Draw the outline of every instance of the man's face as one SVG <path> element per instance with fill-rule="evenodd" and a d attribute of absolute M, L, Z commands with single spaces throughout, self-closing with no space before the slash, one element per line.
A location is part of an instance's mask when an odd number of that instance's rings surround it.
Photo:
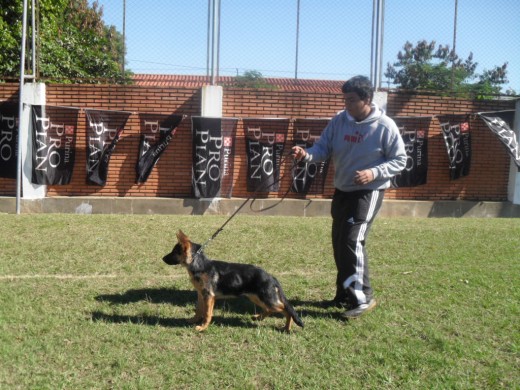
<path fill-rule="evenodd" d="M 362 120 L 366 118 L 370 112 L 371 108 L 370 107 L 369 99 L 362 100 L 355 92 L 350 92 L 344 94 L 345 107 L 348 113 L 353 117 L 358 120 Z"/>

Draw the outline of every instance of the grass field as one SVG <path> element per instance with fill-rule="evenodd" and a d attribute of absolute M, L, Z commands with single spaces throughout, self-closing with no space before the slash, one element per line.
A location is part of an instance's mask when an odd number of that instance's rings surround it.
<path fill-rule="evenodd" d="M 259 323 L 250 320 L 257 309 L 247 300 L 218 301 L 213 323 L 205 333 L 198 333 L 186 321 L 193 313 L 196 298 L 184 269 L 165 265 L 160 258 L 173 247 L 176 229 L 182 228 L 195 242 L 204 242 L 227 218 L 219 216 L 53 215 L 0 215 L 0 389 L 366 389 L 520 389 L 520 219 L 377 219 L 368 241 L 373 286 L 379 303 L 375 311 L 358 320 L 347 322 L 340 318 L 341 310 L 320 308 L 320 300 L 333 298 L 335 274 L 330 245 L 330 219 L 237 216 L 205 251 L 210 257 L 257 264 L 277 276 L 305 324 L 305 329 L 296 327 L 290 335 L 278 331 L 285 321 L 280 317 L 271 317 Z"/>

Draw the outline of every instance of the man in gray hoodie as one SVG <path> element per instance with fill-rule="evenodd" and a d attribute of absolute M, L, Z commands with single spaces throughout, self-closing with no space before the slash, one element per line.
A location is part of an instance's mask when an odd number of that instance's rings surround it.
<path fill-rule="evenodd" d="M 356 318 L 377 306 L 369 280 L 368 261 L 365 245 L 369 230 L 382 204 L 385 189 L 390 187 L 390 179 L 401 172 L 405 167 L 407 158 L 404 143 L 395 122 L 385 114 L 385 112 L 372 102 L 374 91 L 370 80 L 363 76 L 356 76 L 345 82 L 342 88 L 345 102 L 345 110 L 337 114 L 329 123 L 313 146 L 307 149 L 296 146 L 292 149 L 294 157 L 305 162 L 320 162 L 332 157 L 335 171 L 334 184 L 336 189 L 333 198 L 331 207 L 332 221 L 332 237 L 333 251 L 337 269 L 336 290 L 335 298 L 329 304 L 348 309 L 343 315 L 347 319 Z"/>

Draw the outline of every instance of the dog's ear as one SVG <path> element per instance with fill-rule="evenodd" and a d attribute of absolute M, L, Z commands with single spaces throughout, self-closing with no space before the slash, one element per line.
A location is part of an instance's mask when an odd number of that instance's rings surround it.
<path fill-rule="evenodd" d="M 177 234 L 178 243 L 179 243 L 186 257 L 186 261 L 187 263 L 191 262 L 191 243 L 188 236 L 181 231 L 183 230 L 179 230 Z"/>
<path fill-rule="evenodd" d="M 189 237 L 181 230 L 179 230 L 176 235 L 179 243 L 183 244 L 184 243 L 189 242 Z"/>

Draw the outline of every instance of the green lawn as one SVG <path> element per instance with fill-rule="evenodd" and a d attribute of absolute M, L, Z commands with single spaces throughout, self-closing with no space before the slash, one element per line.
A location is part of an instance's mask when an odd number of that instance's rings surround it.
<path fill-rule="evenodd" d="M 287 335 L 276 330 L 284 324 L 283 317 L 271 317 L 259 323 L 250 320 L 257 308 L 245 299 L 218 302 L 213 323 L 205 333 L 199 333 L 185 321 L 193 315 L 196 297 L 184 268 L 165 265 L 160 258 L 175 244 L 175 232 L 181 228 L 194 242 L 204 242 L 227 218 L 220 216 L 54 215 L 0 215 L 0 389 L 363 389 L 520 389 L 520 219 L 377 219 L 368 241 L 372 281 L 379 304 L 375 311 L 360 319 L 348 322 L 341 319 L 339 309 L 321 309 L 320 300 L 333 298 L 335 274 L 330 245 L 330 219 L 324 218 L 237 216 L 205 250 L 211 258 L 257 264 L 277 276 L 306 326 Z"/>

